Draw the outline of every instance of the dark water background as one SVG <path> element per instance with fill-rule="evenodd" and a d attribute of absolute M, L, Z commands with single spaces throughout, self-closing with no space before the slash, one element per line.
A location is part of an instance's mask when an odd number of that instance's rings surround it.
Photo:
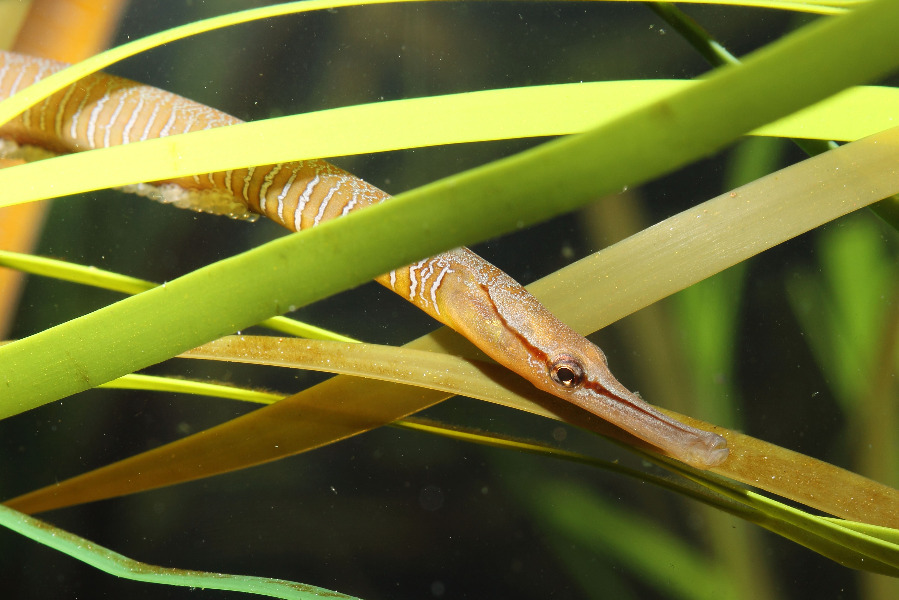
<path fill-rule="evenodd" d="M 649 485 L 581 466 L 386 428 L 319 450 L 240 473 L 42 515 L 51 522 L 126 555 L 152 564 L 296 580 L 367 598 L 691 598 L 628 568 L 613 543 L 590 545 L 555 531 L 542 508 L 530 501 L 532 491 L 562 481 L 699 548 L 709 548 L 712 527 L 737 547 L 750 544 L 752 560 L 735 568 L 743 574 L 715 597 L 741 598 L 751 592 L 737 581 L 752 581 L 775 598 L 875 598 L 870 581 L 775 535 L 752 528 Z M 174 91 L 248 120 L 374 101 L 504 87 L 600 80 L 695 77 L 709 70 L 700 56 L 641 4 L 478 2 L 367 7 L 314 13 L 249 24 L 168 45 L 115 66 L 112 72 Z M 740 306 L 732 385 L 742 399 L 736 410 L 745 432 L 851 469 L 846 420 L 790 306 L 784 281 L 817 275 L 822 235 L 861 222 L 895 257 L 896 235 L 869 214 L 848 217 L 750 260 L 744 283 L 730 292 Z M 6 456 L 1 496 L 11 497 L 196 432 L 249 410 L 238 403 L 155 393 L 94 390 L 0 423 L 0 447 Z M 283 234 L 277 226 L 183 212 L 115 192 L 100 192 L 55 203 L 39 253 L 158 281 L 168 280 Z M 234 593 L 177 589 L 118 580 L 11 533 L 0 533 L 0 597 L 18 598 L 232 598 Z M 477 251 L 524 283 L 535 280 L 630 233 L 613 211 L 576 213 L 476 247 Z M 370 342 L 399 344 L 432 330 L 436 323 L 389 292 L 371 284 L 301 310 L 298 317 Z M 540 143 L 532 140 L 437 148 L 340 159 L 335 162 L 390 192 L 399 192 Z M 546 440 L 603 457 L 639 464 L 624 452 L 552 422 L 458 397 L 428 412 L 432 418 Z M 733 153 L 728 151 L 633 191 L 624 199 L 646 226 L 722 192 Z M 736 8 L 690 7 L 685 9 L 737 55 L 745 55 L 814 17 Z M 31 278 L 13 336 L 22 337 L 103 306 L 119 296 L 78 286 Z M 197 19 L 262 4 L 249 2 L 145 2 L 133 2 L 121 27 L 118 43 Z M 294 392 L 323 379 L 323 375 L 174 361 L 148 370 Z M 653 352 L 634 341 L 628 318 L 594 336 L 606 351 L 619 378 L 635 390 L 665 388 L 654 376 Z M 765 147 L 780 167 L 803 156 L 786 142 Z M 659 308 L 664 318 L 677 319 L 668 301 Z"/>

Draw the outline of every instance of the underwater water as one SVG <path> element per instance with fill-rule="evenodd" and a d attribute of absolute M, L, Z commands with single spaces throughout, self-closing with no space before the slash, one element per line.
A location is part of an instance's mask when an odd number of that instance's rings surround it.
<path fill-rule="evenodd" d="M 49 522 L 131 557 L 151 564 L 299 581 L 363 598 L 888 598 L 899 590 L 891 578 L 855 572 L 774 534 L 663 489 L 585 465 L 386 427 L 315 450 L 244 471 L 40 515 Z M 864 369 L 894 346 L 878 346 L 896 319 L 896 231 L 864 209 L 772 249 L 683 294 L 664 300 L 591 336 L 604 350 L 617 377 L 649 401 L 723 425 L 897 486 L 899 450 L 889 434 L 896 426 L 896 359 L 886 366 L 889 406 L 865 406 L 858 386 L 873 376 Z M 710 71 L 700 56 L 645 5 L 634 3 L 440 2 L 346 8 L 264 20 L 173 43 L 113 66 L 110 72 L 157 86 L 249 120 L 378 101 L 497 88 L 607 80 L 691 78 Z M 0 422 L 5 463 L 2 494 L 12 497 L 200 431 L 252 409 L 236 402 L 163 393 L 96 389 Z M 111 190 L 57 201 L 36 253 L 156 281 L 166 281 L 283 235 L 277 225 L 190 213 Z M 474 250 L 525 284 L 743 182 L 804 158 L 802 152 L 785 140 L 747 140 L 665 177 L 558 218 L 478 245 Z M 4 530 L 0 535 L 1 580 L 10 597 L 232 598 L 237 593 L 181 589 L 119 580 Z M 296 311 L 292 316 L 368 342 L 399 345 L 437 328 L 437 322 L 373 282 Z M 449 146 L 340 158 L 333 162 L 391 193 L 398 193 L 545 142 L 529 139 Z M 423 413 L 430 419 L 545 442 L 657 473 L 661 471 L 618 447 L 564 424 L 466 398 L 453 398 Z M 684 9 L 736 55 L 743 56 L 817 17 L 754 9 L 691 6 Z M 22 338 L 120 299 L 120 295 L 31 277 L 10 337 Z M 172 360 L 144 371 L 296 393 L 329 376 L 269 368 Z M 236 1 L 211 3 L 132 2 L 117 33 L 117 44 L 197 19 L 261 4 Z M 859 362 L 834 365 L 826 355 L 838 346 Z M 637 554 L 652 556 L 656 568 L 647 570 Z M 685 587 L 682 572 L 703 574 Z"/>

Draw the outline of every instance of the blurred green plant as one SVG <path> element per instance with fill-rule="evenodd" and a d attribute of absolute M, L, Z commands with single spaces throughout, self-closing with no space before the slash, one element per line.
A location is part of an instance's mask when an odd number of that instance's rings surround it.
<path fill-rule="evenodd" d="M 818 241 L 820 271 L 786 279 L 786 284 L 794 313 L 805 331 L 809 346 L 824 377 L 849 423 L 841 445 L 853 455 L 856 463 L 881 481 L 895 485 L 899 480 L 899 411 L 897 386 L 894 375 L 899 364 L 899 271 L 895 257 L 895 240 L 888 239 L 879 224 L 861 215 L 827 228 Z"/>

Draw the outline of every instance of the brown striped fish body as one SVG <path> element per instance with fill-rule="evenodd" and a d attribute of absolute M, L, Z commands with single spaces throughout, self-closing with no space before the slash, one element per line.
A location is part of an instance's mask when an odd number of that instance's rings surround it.
<path fill-rule="evenodd" d="M 445 252 L 377 277 L 378 281 L 465 336 L 493 359 L 530 380 L 535 386 L 594 413 L 673 456 L 701 469 L 719 465 L 729 455 L 725 439 L 716 434 L 699 430 L 668 417 L 623 387 L 610 373 L 603 351 L 561 322 L 512 278 L 465 248 Z M 222 112 L 159 89 L 102 73 L 94 74 L 54 94 L 0 128 L 0 137 L 59 153 L 76 152 L 234 124 L 241 121 Z M 161 182 L 135 190 L 195 209 L 241 216 L 248 211 L 261 214 L 296 232 L 388 199 L 387 193 L 323 160 L 309 160 L 223 171 Z M 0 51 L 0 98 L 4 98 L 67 66 L 60 63 Z"/>

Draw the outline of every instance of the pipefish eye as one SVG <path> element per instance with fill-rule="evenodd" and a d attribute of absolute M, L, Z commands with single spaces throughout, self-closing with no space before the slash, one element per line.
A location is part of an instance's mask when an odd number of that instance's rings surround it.
<path fill-rule="evenodd" d="M 553 381 L 565 388 L 572 389 L 579 387 L 584 379 L 584 369 L 580 362 L 571 356 L 563 355 L 554 360 L 550 366 L 550 375 Z"/>

